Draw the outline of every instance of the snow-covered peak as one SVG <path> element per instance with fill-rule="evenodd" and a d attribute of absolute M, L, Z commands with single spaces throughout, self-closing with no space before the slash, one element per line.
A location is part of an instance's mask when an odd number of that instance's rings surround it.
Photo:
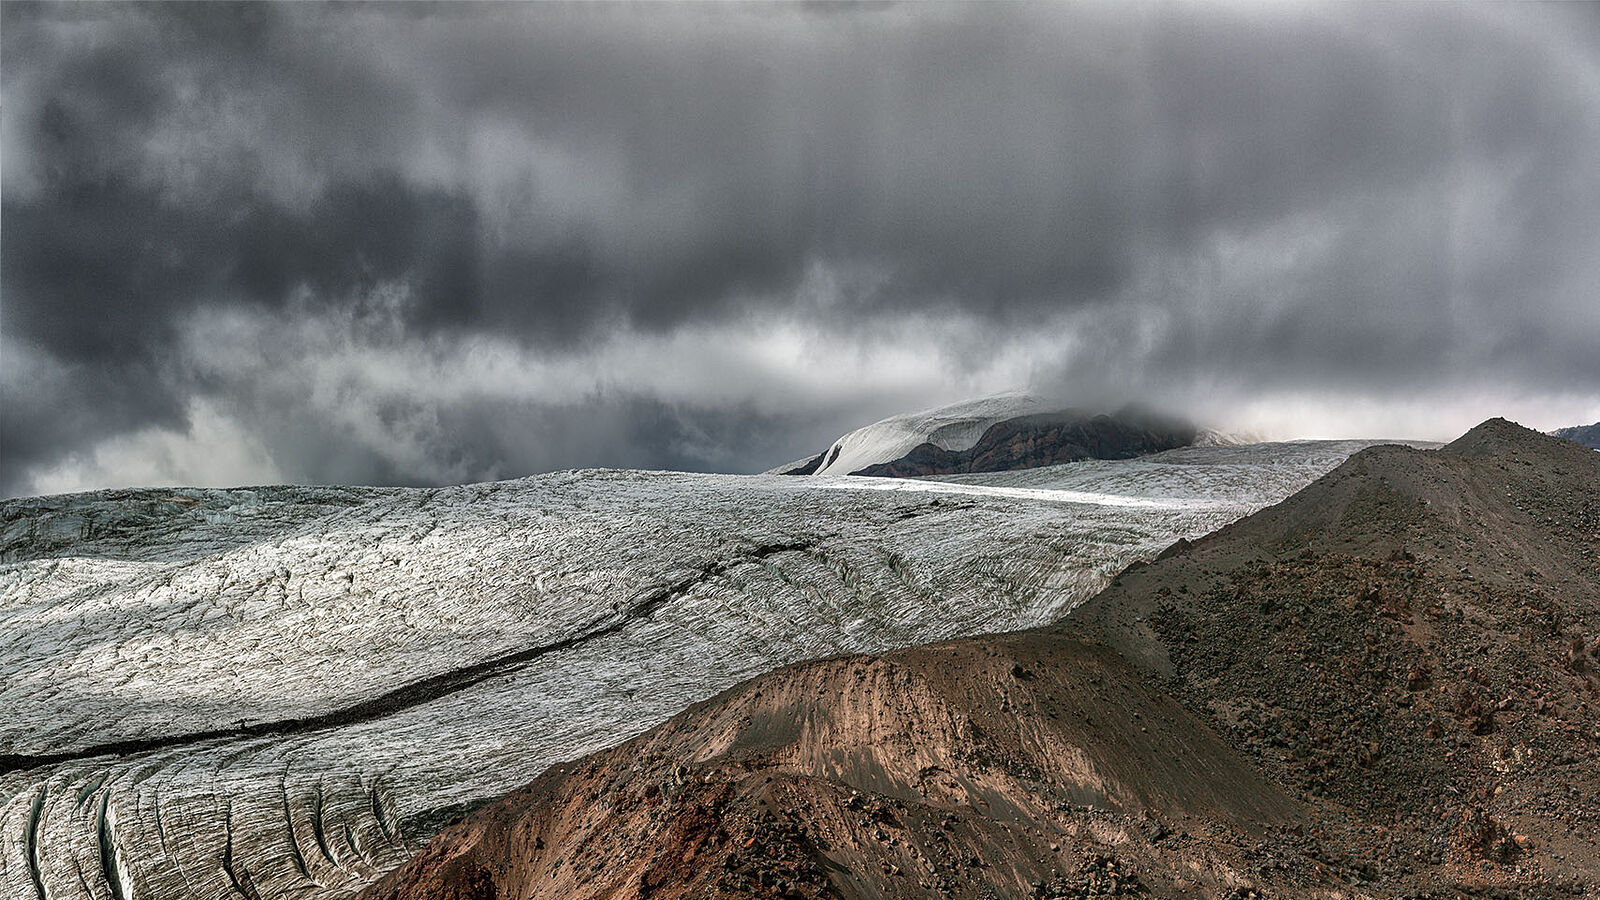
<path fill-rule="evenodd" d="M 829 446 L 815 475 L 842 475 L 901 458 L 919 444 L 932 443 L 946 450 L 959 451 L 971 448 L 989 427 L 998 422 L 1021 416 L 1054 411 L 1052 407 L 1039 398 L 1023 393 L 1006 393 L 926 410 L 892 416 L 844 435 Z"/>
<path fill-rule="evenodd" d="M 1266 436 L 1257 433 L 1244 431 L 1223 431 L 1212 428 L 1199 428 L 1191 446 L 1202 447 L 1224 447 L 1243 446 L 1267 442 Z"/>

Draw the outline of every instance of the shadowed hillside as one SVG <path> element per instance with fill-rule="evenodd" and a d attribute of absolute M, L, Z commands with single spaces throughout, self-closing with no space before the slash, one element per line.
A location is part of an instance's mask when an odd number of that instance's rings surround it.
<path fill-rule="evenodd" d="M 951 451 L 932 443 L 921 443 L 899 459 L 866 467 L 849 474 L 867 476 L 906 477 L 993 472 L 1035 468 L 1088 459 L 1125 459 L 1186 446 L 1194 442 L 1198 430 L 1191 424 L 1126 410 L 1114 416 L 1085 414 L 1070 411 L 1012 418 L 991 425 L 971 448 Z"/>
<path fill-rule="evenodd" d="M 1576 426 L 1559 429 L 1551 433 L 1555 436 L 1570 440 L 1592 449 L 1600 449 L 1600 422 L 1585 426 Z"/>

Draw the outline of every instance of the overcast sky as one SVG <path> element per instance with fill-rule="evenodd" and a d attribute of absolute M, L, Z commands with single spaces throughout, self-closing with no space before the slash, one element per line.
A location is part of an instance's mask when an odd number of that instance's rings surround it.
<path fill-rule="evenodd" d="M 1545 429 L 1600 420 L 1600 6 L 1229 4 L 585 5 L 33 4 L 1 3 L 0 495 L 26 495 L 105 486 L 284 482 L 453 483 L 591 465 L 753 472 L 820 450 L 839 433 L 888 414 L 1008 389 L 1027 389 L 1087 407 L 1141 399 L 1214 425 L 1276 436 L 1450 437 L 1491 414 Z"/>

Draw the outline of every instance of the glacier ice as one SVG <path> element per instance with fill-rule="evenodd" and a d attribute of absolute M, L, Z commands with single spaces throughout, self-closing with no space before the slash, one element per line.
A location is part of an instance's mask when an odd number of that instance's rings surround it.
<path fill-rule="evenodd" d="M 20 898 L 345 898 L 408 856 L 456 811 L 525 782 L 548 765 L 615 743 L 748 676 L 796 660 L 1036 625 L 1066 614 L 1124 565 L 1283 499 L 1370 441 L 1185 448 L 1132 461 L 1091 461 L 1033 470 L 915 480 L 578 470 L 504 482 L 434 489 L 300 488 L 118 490 L 8 501 L 0 510 L 0 896 Z"/>

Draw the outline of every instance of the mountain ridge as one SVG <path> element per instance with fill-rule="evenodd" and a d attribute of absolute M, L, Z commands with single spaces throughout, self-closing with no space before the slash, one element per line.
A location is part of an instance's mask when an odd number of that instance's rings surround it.
<path fill-rule="evenodd" d="M 886 477 L 908 477 L 995 472 L 1035 468 L 1090 459 L 1127 459 L 1191 445 L 1199 433 L 1194 425 L 1136 410 L 1124 410 L 1112 415 L 1094 415 L 1068 410 L 1009 418 L 990 425 L 970 448 L 952 452 L 932 443 L 919 444 L 901 458 L 855 471 L 851 475 Z"/>
<path fill-rule="evenodd" d="M 882 477 L 913 477 L 1007 471 L 1040 467 L 1090 459 L 1124 459 L 1191 445 L 1200 440 L 1221 445 L 1230 441 L 1216 431 L 1202 431 L 1190 423 L 1133 405 L 1108 414 L 1056 407 L 1039 398 L 1020 393 L 1008 393 L 890 417 L 847 433 L 818 455 L 781 466 L 766 473 L 798 476 L 843 474 Z"/>
<path fill-rule="evenodd" d="M 1594 449 L 1600 450 L 1600 423 L 1595 423 L 1590 425 L 1561 428 L 1551 432 L 1552 435 L 1576 442 L 1581 445 Z"/>

